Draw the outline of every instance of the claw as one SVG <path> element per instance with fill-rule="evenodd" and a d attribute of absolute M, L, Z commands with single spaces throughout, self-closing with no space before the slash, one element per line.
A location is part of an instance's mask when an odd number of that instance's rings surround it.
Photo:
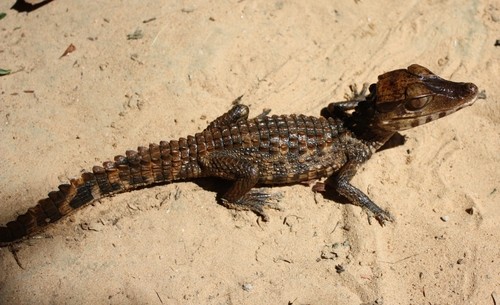
<path fill-rule="evenodd" d="M 383 226 L 388 222 L 394 222 L 395 219 L 394 218 L 391 214 L 385 211 L 384 211 L 374 215 L 374 217 L 381 226 Z"/>
<path fill-rule="evenodd" d="M 272 110 L 268 108 L 264 108 L 266 109 L 263 109 L 262 113 L 261 113 L 254 118 L 263 118 L 267 116 L 271 111 Z"/>
<path fill-rule="evenodd" d="M 368 92 L 369 84 L 367 83 L 363 83 L 361 90 L 358 90 L 358 86 L 355 84 L 349 86 L 351 92 L 344 95 L 345 99 L 349 101 L 361 101 L 366 100 L 366 97 Z"/>
<path fill-rule="evenodd" d="M 264 210 L 264 208 L 269 209 L 282 210 L 278 203 L 278 201 L 284 196 L 280 193 L 276 193 L 270 194 L 262 192 L 255 191 L 251 191 L 241 198 L 234 203 L 230 202 L 225 199 L 222 199 L 222 204 L 227 207 L 232 209 L 239 210 L 249 210 L 260 216 L 262 220 L 266 222 L 269 221 L 269 217 Z"/>

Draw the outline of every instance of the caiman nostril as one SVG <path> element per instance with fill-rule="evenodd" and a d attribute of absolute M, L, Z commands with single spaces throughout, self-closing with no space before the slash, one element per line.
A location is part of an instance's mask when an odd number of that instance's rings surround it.
<path fill-rule="evenodd" d="M 473 94 L 477 93 L 478 92 L 478 88 L 475 84 L 471 83 L 466 83 L 467 90 Z"/>

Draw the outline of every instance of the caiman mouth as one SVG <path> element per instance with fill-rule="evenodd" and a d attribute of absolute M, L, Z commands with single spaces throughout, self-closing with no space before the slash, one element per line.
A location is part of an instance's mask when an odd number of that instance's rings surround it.
<path fill-rule="evenodd" d="M 471 83 L 461 83 L 453 82 L 442 79 L 438 77 L 426 79 L 423 83 L 436 94 L 440 94 L 452 98 L 461 98 L 465 100 L 470 98 L 474 98 L 478 92 L 478 88 L 475 84 Z"/>

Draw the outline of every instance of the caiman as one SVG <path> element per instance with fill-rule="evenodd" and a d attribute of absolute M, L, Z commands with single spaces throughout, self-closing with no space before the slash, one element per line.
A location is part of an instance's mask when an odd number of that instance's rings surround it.
<path fill-rule="evenodd" d="M 439 77 L 424 67 L 414 64 L 405 69 L 396 70 L 380 75 L 377 83 L 369 86 L 369 93 L 352 100 L 328 105 L 324 110 L 324 116 L 290 115 L 269 115 L 265 112 L 249 120 L 249 107 L 237 103 L 226 113 L 214 120 L 201 132 L 174 140 L 139 147 L 102 164 L 61 186 L 14 220 L 0 228 L 0 244 L 4 246 L 39 232 L 45 227 L 84 205 L 100 198 L 148 186 L 204 177 L 217 177 L 232 181 L 232 185 L 221 197 L 221 204 L 232 209 L 253 211 L 264 220 L 268 220 L 264 207 L 274 207 L 269 194 L 252 188 L 263 185 L 293 184 L 329 177 L 327 187 L 333 189 L 352 203 L 362 207 L 382 224 L 394 219 L 389 213 L 375 204 L 368 196 L 350 183 L 358 168 L 399 131 L 425 124 L 448 115 L 474 103 L 479 90 L 474 84 L 448 81 Z"/>

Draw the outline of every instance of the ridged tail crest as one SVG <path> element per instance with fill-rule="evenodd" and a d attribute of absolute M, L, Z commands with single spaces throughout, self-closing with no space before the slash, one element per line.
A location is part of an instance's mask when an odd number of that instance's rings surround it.
<path fill-rule="evenodd" d="M 0 226 L 0 246 L 5 246 L 13 242 L 38 232 L 48 225 L 77 209 L 97 199 L 151 185 L 171 182 L 177 180 L 195 178 L 201 176 L 201 170 L 197 162 L 198 153 L 204 154 L 206 145 L 197 143 L 205 141 L 198 135 L 171 141 L 163 141 L 159 144 L 151 144 L 147 147 L 138 147 L 137 151 L 130 150 L 126 152 L 125 156 L 121 155 L 116 156 L 113 161 L 106 161 L 100 166 L 94 166 L 91 172 L 85 172 L 78 178 L 70 179 L 69 183 L 59 185 L 58 190 L 50 192 L 46 198 L 40 200 L 36 206 L 29 208 L 26 212 L 4 226 Z"/>

